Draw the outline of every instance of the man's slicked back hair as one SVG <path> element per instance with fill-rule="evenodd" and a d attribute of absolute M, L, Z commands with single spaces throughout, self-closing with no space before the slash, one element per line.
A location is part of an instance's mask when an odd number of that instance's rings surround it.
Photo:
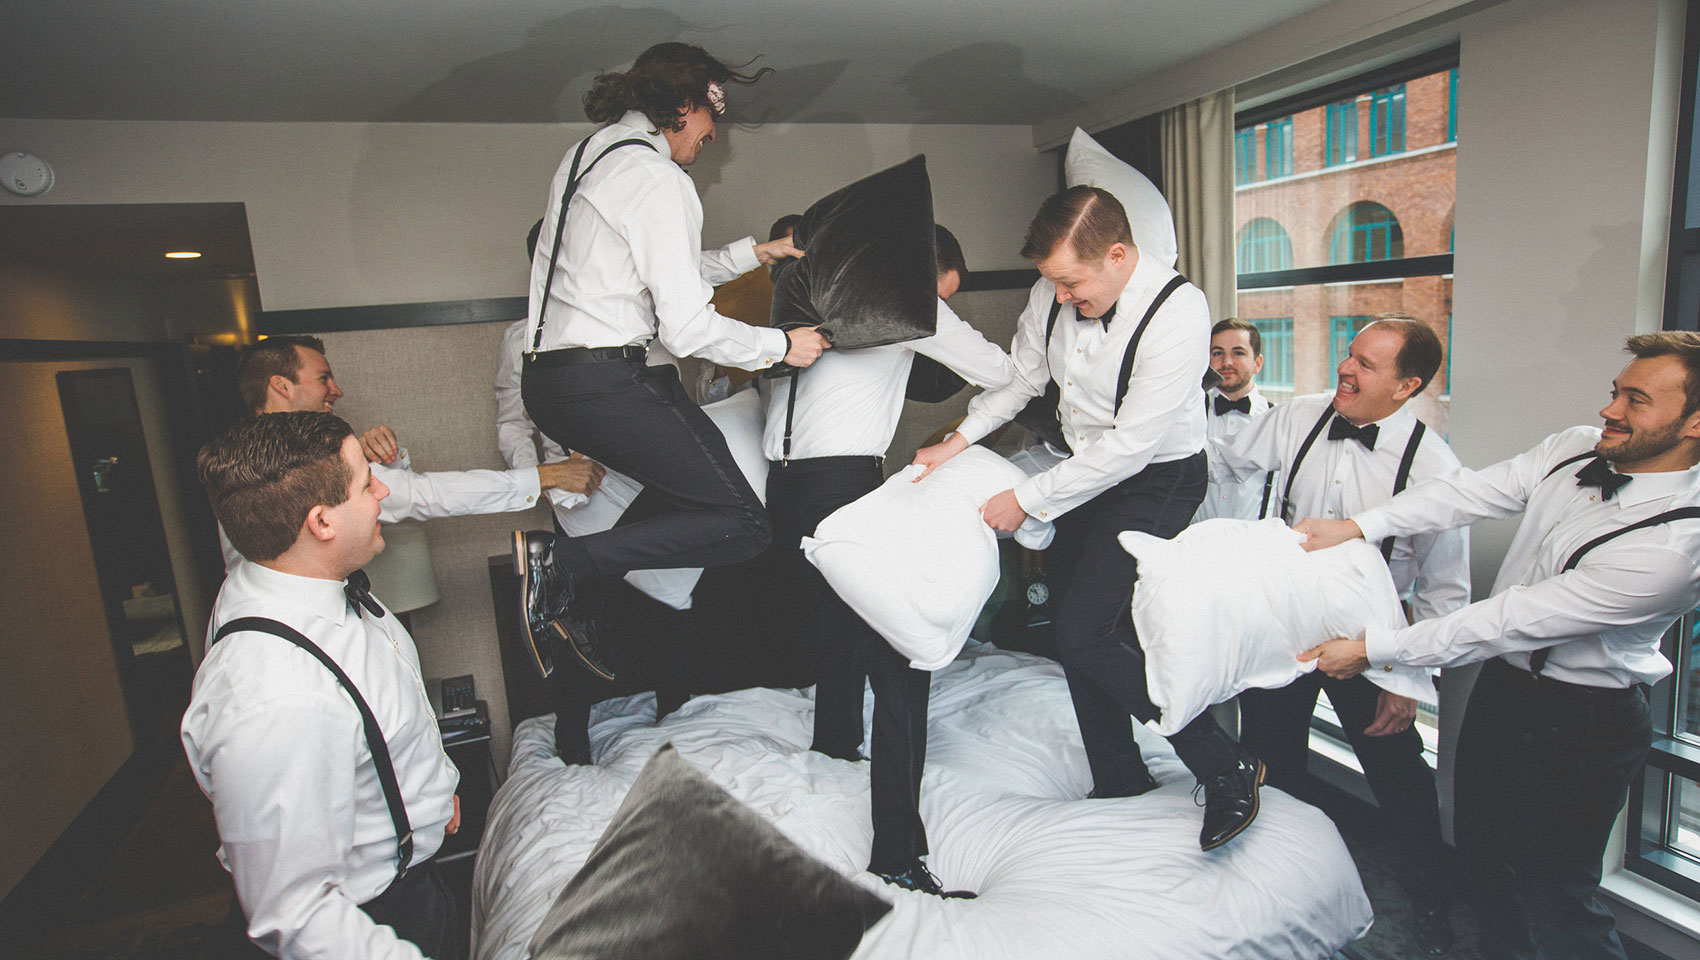
<path fill-rule="evenodd" d="M 1021 257 L 1035 263 L 1048 259 L 1066 242 L 1070 244 L 1076 258 L 1084 262 L 1100 261 L 1115 243 L 1133 246 L 1130 226 L 1123 206 L 1112 194 L 1098 187 L 1075 186 L 1046 199 L 1027 229 Z"/>
<path fill-rule="evenodd" d="M 1685 403 L 1682 415 L 1685 419 L 1700 409 L 1700 332 L 1690 331 L 1663 331 L 1655 333 L 1636 335 L 1627 339 L 1625 349 L 1639 359 L 1667 356 L 1675 357 L 1683 364 L 1686 372 L 1685 383 Z"/>
<path fill-rule="evenodd" d="M 286 552 L 294 543 L 310 510 L 318 505 L 335 507 L 347 500 L 352 477 L 342 455 L 344 440 L 354 433 L 345 421 L 331 413 L 294 411 L 244 418 L 200 450 L 196 463 L 198 476 L 209 496 L 213 511 L 236 550 L 252 562 L 271 560 Z"/>
<path fill-rule="evenodd" d="M 1217 334 L 1232 330 L 1245 331 L 1248 335 L 1249 343 L 1255 357 L 1261 357 L 1261 333 L 1255 324 L 1238 318 L 1226 318 L 1216 323 L 1212 328 L 1211 332 L 1212 338 Z"/>

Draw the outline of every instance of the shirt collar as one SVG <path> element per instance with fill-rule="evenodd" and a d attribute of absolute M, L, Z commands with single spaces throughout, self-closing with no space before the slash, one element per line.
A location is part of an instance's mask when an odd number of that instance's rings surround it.
<path fill-rule="evenodd" d="M 254 562 L 243 562 L 231 576 L 243 578 L 244 594 L 279 603 L 278 609 L 291 611 L 291 619 L 322 619 L 341 626 L 349 616 L 354 616 L 343 588 L 344 582 L 288 574 Z"/>
<path fill-rule="evenodd" d="M 1691 501 L 1700 500 L 1700 465 L 1686 470 L 1628 474 L 1633 480 L 1619 489 L 1612 500 L 1622 507 L 1636 506 L 1658 499 L 1676 496 L 1682 496 Z"/>
<path fill-rule="evenodd" d="M 1148 303 L 1155 294 L 1159 284 L 1164 280 L 1162 275 L 1165 268 L 1150 255 L 1140 250 L 1133 271 L 1122 293 L 1117 300 L 1117 316 L 1123 316 L 1123 306 L 1127 307 L 1127 312 L 1132 313 L 1137 306 Z"/>
<path fill-rule="evenodd" d="M 643 111 L 629 110 L 621 117 L 617 124 L 631 129 L 631 133 L 621 132 L 615 139 L 624 139 L 630 136 L 642 138 L 653 144 L 660 155 L 672 159 L 670 144 Z"/>

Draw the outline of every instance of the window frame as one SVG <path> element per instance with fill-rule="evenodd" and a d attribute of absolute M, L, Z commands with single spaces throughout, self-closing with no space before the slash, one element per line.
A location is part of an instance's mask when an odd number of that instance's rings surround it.
<path fill-rule="evenodd" d="M 1270 120 L 1265 125 L 1265 155 L 1264 172 L 1266 181 L 1294 175 L 1293 119 L 1290 114 L 1287 117 Z"/>
<path fill-rule="evenodd" d="M 1235 130 L 1235 186 L 1256 182 L 1257 131 L 1255 126 Z"/>
<path fill-rule="evenodd" d="M 1405 152 L 1406 114 L 1406 102 L 1405 85 L 1401 83 L 1375 90 L 1371 95 L 1370 134 L 1370 157 L 1389 156 Z"/>
<path fill-rule="evenodd" d="M 1325 116 L 1325 136 L 1324 167 L 1338 166 L 1354 162 L 1358 159 L 1357 112 L 1357 97 L 1346 100 L 1327 104 Z"/>

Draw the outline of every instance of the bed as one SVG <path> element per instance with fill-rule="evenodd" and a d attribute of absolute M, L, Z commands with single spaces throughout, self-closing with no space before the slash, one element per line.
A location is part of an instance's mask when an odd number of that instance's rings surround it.
<path fill-rule="evenodd" d="M 758 688 L 694 699 L 657 726 L 650 693 L 605 702 L 597 706 L 590 735 L 597 765 L 566 767 L 553 755 L 551 716 L 528 719 L 516 731 L 509 777 L 495 798 L 475 872 L 473 898 L 474 957 L 478 960 L 520 960 L 554 898 L 585 861 L 639 771 L 664 742 L 818 859 L 892 900 L 895 908 L 863 937 L 855 958 L 1079 958 L 1146 957 L 1323 958 L 1366 933 L 1373 917 L 1350 854 L 1324 813 L 1265 787 L 1260 817 L 1247 832 L 1223 849 L 1203 854 L 1196 843 L 1202 813 L 1193 800 L 1194 781 L 1162 739 L 1141 729 L 1138 736 L 1160 788 L 1141 798 L 1084 801 L 1089 779 L 1061 669 L 1050 660 L 971 642 L 959 659 L 934 675 L 922 807 L 933 851 L 928 862 L 947 888 L 975 889 L 979 899 L 948 901 L 891 888 L 863 870 L 871 840 L 866 764 L 836 760 L 807 751 L 812 720 L 810 691 Z"/>

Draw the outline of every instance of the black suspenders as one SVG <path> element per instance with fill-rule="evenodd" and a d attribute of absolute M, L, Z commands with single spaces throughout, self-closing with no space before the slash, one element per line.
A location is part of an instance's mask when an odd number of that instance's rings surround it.
<path fill-rule="evenodd" d="M 1293 461 L 1287 468 L 1287 475 L 1281 502 L 1281 516 L 1284 522 L 1291 522 L 1291 492 L 1294 479 L 1305 457 L 1324 428 L 1337 412 L 1331 402 L 1325 409 L 1302 443 Z M 1392 490 L 1394 496 L 1407 488 L 1416 455 L 1426 432 L 1426 424 L 1418 419 L 1404 450 L 1395 478 Z M 1390 563 L 1395 539 L 1389 536 L 1381 541 L 1380 548 L 1384 561 Z M 1266 499 L 1272 477 L 1272 473 L 1265 486 Z"/>
<path fill-rule="evenodd" d="M 598 162 L 616 149 L 633 145 L 640 145 L 655 149 L 654 145 L 647 140 L 636 138 L 621 139 L 606 148 L 580 173 L 579 166 L 588 145 L 588 137 L 578 145 L 569 174 L 569 180 L 564 190 L 549 261 L 550 267 L 546 276 L 536 329 L 531 347 L 534 356 L 541 342 L 544 316 L 549 300 L 549 289 L 552 283 L 554 266 L 560 255 L 568 206 L 584 178 Z"/>
<path fill-rule="evenodd" d="M 215 643 L 232 632 L 251 631 L 267 633 L 288 641 L 312 655 L 331 672 L 352 700 L 361 717 L 367 742 L 396 833 L 398 865 L 395 879 L 399 880 L 406 875 L 413 853 L 412 831 L 385 738 L 377 721 L 366 702 L 345 672 L 315 643 L 286 624 L 264 617 L 244 617 L 230 621 L 219 628 L 212 639 Z"/>
<path fill-rule="evenodd" d="M 1571 554 L 1561 569 L 1561 573 L 1573 570 L 1588 552 L 1618 537 L 1634 531 L 1682 519 L 1700 519 L 1700 508 L 1689 507 L 1666 511 L 1607 532 L 1585 543 Z M 1553 647 L 1544 647 L 1532 652 L 1530 656 L 1530 672 L 1538 676 L 1541 672 L 1551 653 Z M 1594 458 L 1598 455 L 1591 450 L 1558 462 L 1542 479 L 1543 482 L 1568 465 Z"/>

